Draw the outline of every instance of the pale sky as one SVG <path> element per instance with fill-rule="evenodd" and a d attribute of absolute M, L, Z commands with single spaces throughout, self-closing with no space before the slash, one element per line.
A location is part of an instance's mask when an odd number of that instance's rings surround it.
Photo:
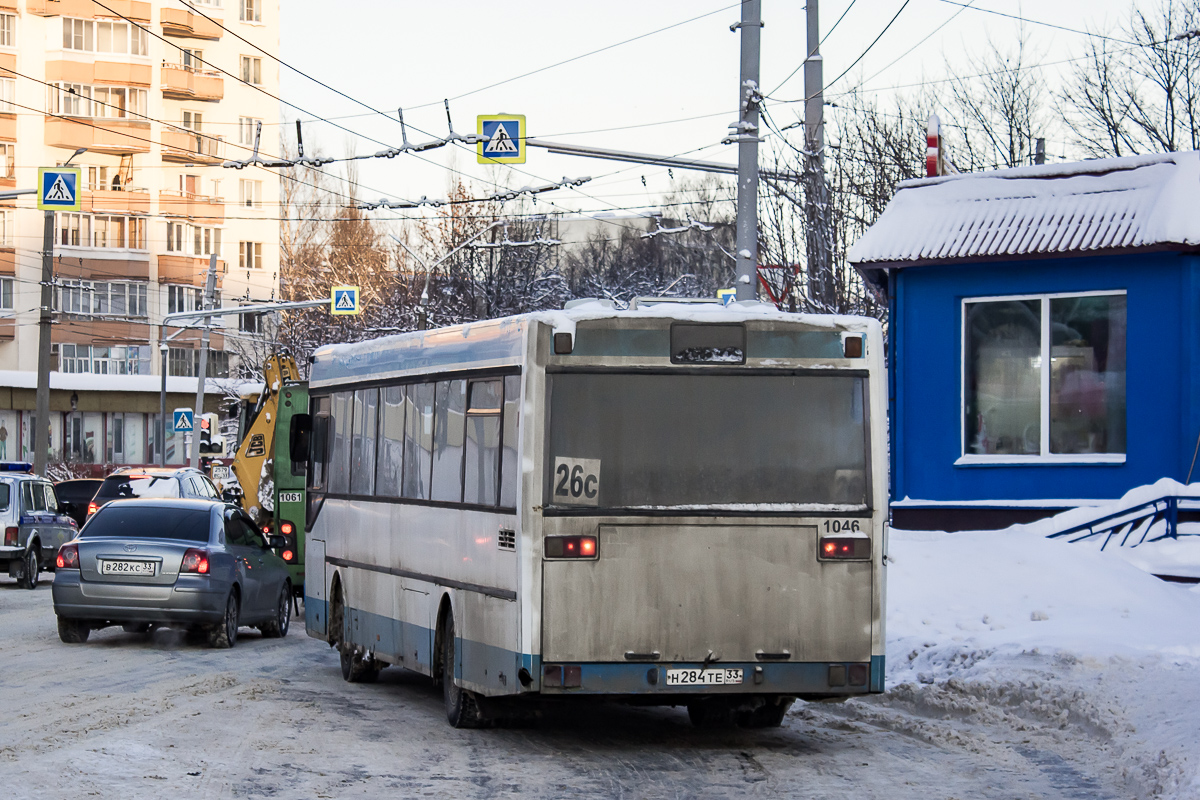
<path fill-rule="evenodd" d="M 317 142 L 327 154 L 370 153 L 401 142 L 394 110 L 403 105 L 412 143 L 447 133 L 442 99 L 449 97 L 456 131 L 474 132 L 476 114 L 525 113 L 530 136 L 594 146 L 736 163 L 735 147 L 718 144 L 736 118 L 739 36 L 728 29 L 741 13 L 735 0 L 608 0 L 601 4 L 553 0 L 351 0 L 336 5 L 325 0 L 281 0 L 281 59 L 392 117 L 384 119 L 282 67 L 282 96 L 311 113 L 285 108 L 286 118 L 336 117 L 357 136 L 318 122 L 304 125 L 306 145 Z M 1039 3 L 1010 0 L 976 0 L 968 10 L 944 0 L 910 0 L 898 18 L 849 75 L 826 88 L 828 101 L 863 77 L 869 91 L 945 78 L 947 61 L 963 64 L 965 52 L 980 52 L 989 38 L 1005 46 L 1015 42 L 1019 22 L 976 9 L 982 8 L 1068 28 L 1112 31 L 1127 16 L 1131 3 L 1118 0 L 1051 0 Z M 538 209 L 594 212 L 654 205 L 670 183 L 664 168 L 562 156 L 531 148 L 528 162 L 506 173 L 477 165 L 471 150 L 449 147 L 416 156 L 359 162 L 364 199 L 444 197 L 457 169 L 483 192 L 496 182 L 518 187 L 592 175 L 578 191 L 563 190 L 540 196 Z M 805 56 L 805 12 L 803 3 L 763 0 L 761 84 L 769 94 L 768 109 L 780 126 L 797 120 L 803 107 L 785 102 L 803 95 L 803 70 L 784 83 Z M 819 9 L 823 33 L 851 6 L 822 47 L 827 85 L 860 56 L 905 0 L 827 0 Z M 1088 37 L 1036 24 L 1026 26 L 1032 48 L 1043 64 L 1080 56 Z M 673 25 L 678 26 L 490 89 L 484 87 Z M 1061 132 L 1049 131 L 1048 152 L 1061 152 Z M 1065 66 L 1046 66 L 1046 84 L 1054 85 Z M 944 26 L 908 55 L 902 55 L 945 22 Z M 276 141 L 264 130 L 264 142 Z"/>

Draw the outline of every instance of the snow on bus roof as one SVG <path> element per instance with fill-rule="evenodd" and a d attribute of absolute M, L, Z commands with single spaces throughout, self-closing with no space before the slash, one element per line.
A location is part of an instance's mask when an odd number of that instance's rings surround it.
<path fill-rule="evenodd" d="M 506 335 L 518 338 L 530 323 L 544 323 L 558 332 L 574 333 L 577 323 L 605 319 L 637 319 L 713 323 L 733 323 L 751 320 L 792 322 L 815 329 L 855 332 L 879 331 L 879 322 L 873 318 L 853 315 L 827 315 L 783 312 L 770 304 L 751 301 L 736 302 L 726 306 L 716 302 L 700 302 L 667 298 L 641 298 L 636 308 L 616 309 L 610 300 L 588 299 L 569 303 L 567 308 L 472 322 L 435 329 L 396 334 L 355 343 L 324 345 L 313 352 L 314 362 L 329 358 L 360 356 L 403 343 L 445 341 L 451 336 L 482 339 L 502 338 Z M 485 334 L 473 337 L 473 333 Z"/>

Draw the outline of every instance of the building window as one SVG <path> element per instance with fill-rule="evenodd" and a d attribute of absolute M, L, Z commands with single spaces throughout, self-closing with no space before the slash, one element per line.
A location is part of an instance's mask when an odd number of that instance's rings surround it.
<path fill-rule="evenodd" d="M 183 242 L 184 224 L 177 222 L 167 222 L 167 239 L 166 248 L 168 252 L 183 252 Z"/>
<path fill-rule="evenodd" d="M 1122 293 L 1095 293 L 1076 295 L 1045 295 L 963 301 L 964 461 L 1027 461 L 1032 459 L 1078 461 L 1122 461 L 1126 452 L 1126 295 Z"/>
<path fill-rule="evenodd" d="M 201 131 L 202 125 L 202 114 L 194 111 L 184 110 L 182 113 L 182 127 L 188 130 L 195 132 Z"/>
<path fill-rule="evenodd" d="M 16 47 L 16 16 L 11 14 L 0 14 L 0 47 Z"/>
<path fill-rule="evenodd" d="M 15 143 L 0 143 L 0 177 L 7 178 L 11 178 L 15 177 Z"/>
<path fill-rule="evenodd" d="M 61 280 L 56 290 L 55 308 L 63 313 L 79 316 L 90 315 L 125 317 L 146 317 L 146 284 L 137 282 L 97 282 L 73 280 Z"/>
<path fill-rule="evenodd" d="M 14 211 L 9 209 L 0 210 L 0 247 L 10 247 L 14 246 L 14 236 L 15 228 Z"/>
<path fill-rule="evenodd" d="M 146 250 L 146 218 L 118 215 L 94 215 L 60 212 L 58 215 L 59 245 L 66 246 Z"/>
<path fill-rule="evenodd" d="M 122 375 L 148 374 L 148 369 L 143 370 L 143 362 L 148 366 L 149 350 L 148 346 L 99 346 L 63 343 L 59 348 L 59 371 L 64 373 L 79 374 L 84 373 Z"/>
<path fill-rule="evenodd" d="M 262 269 L 262 243 L 244 241 L 240 243 L 239 252 L 239 268 L 248 270 L 250 269 Z"/>
<path fill-rule="evenodd" d="M 261 22 L 262 0 L 239 0 L 240 14 L 240 20 L 244 22 Z"/>
<path fill-rule="evenodd" d="M 178 285 L 168 285 L 168 313 L 179 313 L 193 311 L 202 308 L 202 293 L 200 289 L 195 287 Z"/>
<path fill-rule="evenodd" d="M 7 78 L 0 78 L 0 113 L 15 113 L 16 109 L 14 105 L 15 97 L 15 79 Z"/>
<path fill-rule="evenodd" d="M 249 208 L 262 209 L 262 181 L 246 180 L 239 180 L 240 194 L 240 204 L 244 207 Z"/>
<path fill-rule="evenodd" d="M 199 371 L 200 351 L 189 348 L 169 348 L 168 355 L 168 372 L 169 376 L 186 377 L 198 377 Z M 218 377 L 228 377 L 229 358 L 227 353 L 220 351 L 209 350 L 206 368 L 206 375 L 211 378 Z"/>
<path fill-rule="evenodd" d="M 89 85 L 59 82 L 49 84 L 49 113 L 70 116 L 122 118 L 144 118 L 147 110 L 148 90 L 125 87 L 94 87 Z"/>
<path fill-rule="evenodd" d="M 259 119 L 246 117 L 239 117 L 239 144 L 253 146 L 256 133 L 257 127 L 261 122 Z"/>
<path fill-rule="evenodd" d="M 13 310 L 13 298 L 14 278 L 0 278 L 0 310 Z"/>
<path fill-rule="evenodd" d="M 259 313 L 244 313 L 239 316 L 239 328 L 242 332 L 254 334 L 259 334 L 263 333 L 263 314 Z"/>
<path fill-rule="evenodd" d="M 63 25 L 63 49 L 112 54 L 146 56 L 148 52 L 148 34 L 143 28 L 126 22 L 77 19 L 63 17 L 62 21 Z"/>
<path fill-rule="evenodd" d="M 245 82 L 250 84 L 259 85 L 262 83 L 261 76 L 261 57 L 241 56 L 241 79 Z"/>

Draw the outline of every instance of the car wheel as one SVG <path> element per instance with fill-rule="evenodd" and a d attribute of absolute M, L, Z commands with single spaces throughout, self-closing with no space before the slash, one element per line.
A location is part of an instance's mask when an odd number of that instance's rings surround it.
<path fill-rule="evenodd" d="M 90 633 L 90 629 L 86 623 L 80 620 L 69 619 L 60 616 L 57 620 L 58 630 L 61 642 L 72 644 L 81 644 L 86 642 Z"/>
<path fill-rule="evenodd" d="M 458 686 L 454 679 L 455 649 L 455 628 L 452 614 L 448 614 L 445 621 L 442 636 L 442 652 L 441 657 L 443 693 L 448 722 L 455 728 L 475 728 L 484 726 L 487 721 L 481 711 L 475 693 Z"/>
<path fill-rule="evenodd" d="M 208 635 L 208 643 L 211 648 L 230 648 L 235 645 L 237 638 L 239 611 L 239 603 L 236 593 L 231 591 L 230 595 L 228 596 L 223 620 L 211 628 Z"/>
<path fill-rule="evenodd" d="M 261 627 L 262 635 L 267 638 L 281 638 L 286 636 L 290 627 L 291 609 L 290 586 L 286 583 L 281 588 L 279 597 L 276 605 L 275 616 Z"/>
<path fill-rule="evenodd" d="M 37 553 L 38 546 L 35 542 L 27 552 L 24 558 L 21 576 L 18 582 L 19 587 L 32 590 L 36 588 L 39 582 L 40 574 L 40 565 Z"/>

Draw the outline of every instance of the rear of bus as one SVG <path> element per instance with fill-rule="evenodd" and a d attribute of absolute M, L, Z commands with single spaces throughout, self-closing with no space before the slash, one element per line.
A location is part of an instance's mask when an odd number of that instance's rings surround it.
<path fill-rule="evenodd" d="M 547 404 L 542 519 L 539 688 L 544 695 L 612 695 L 640 702 L 686 704 L 695 722 L 729 717 L 751 726 L 778 724 L 792 699 L 834 699 L 884 690 L 883 561 L 886 496 L 885 390 L 880 325 L 864 318 L 738 317 L 730 312 L 671 319 L 645 313 L 578 322 L 572 334 L 543 329 Z"/>
<path fill-rule="evenodd" d="M 307 383 L 286 381 L 280 390 L 272 461 L 274 509 L 270 532 L 284 536 L 285 546 L 276 552 L 287 565 L 295 593 L 302 598 L 305 573 L 305 539 L 306 505 L 305 499 L 307 466 L 306 460 L 295 460 L 294 455 L 307 460 L 311 425 L 307 412 L 309 405 Z"/>

